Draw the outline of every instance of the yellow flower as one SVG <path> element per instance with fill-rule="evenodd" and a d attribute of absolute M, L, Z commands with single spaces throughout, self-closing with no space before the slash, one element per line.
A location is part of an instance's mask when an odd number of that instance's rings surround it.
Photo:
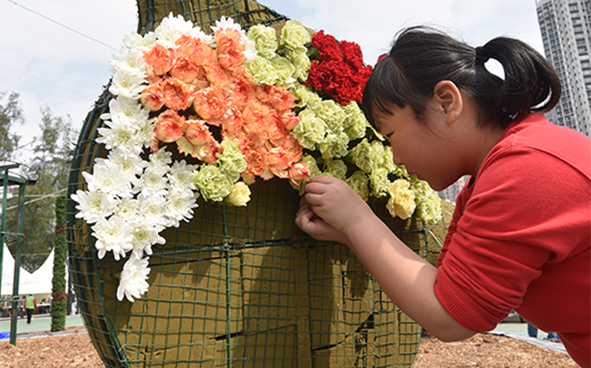
<path fill-rule="evenodd" d="M 393 217 L 397 216 L 404 220 L 412 216 L 416 206 L 415 201 L 415 193 L 410 188 L 410 183 L 403 179 L 399 179 L 390 184 L 389 188 L 390 198 L 386 206 L 390 213 Z"/>
<path fill-rule="evenodd" d="M 251 192 L 248 186 L 243 182 L 238 182 L 234 184 L 231 192 L 227 199 L 229 203 L 235 206 L 246 206 L 250 200 L 250 196 Z"/>

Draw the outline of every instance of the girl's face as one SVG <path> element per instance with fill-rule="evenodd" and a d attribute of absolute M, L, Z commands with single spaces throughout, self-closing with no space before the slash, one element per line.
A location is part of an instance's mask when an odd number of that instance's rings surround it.
<path fill-rule="evenodd" d="M 409 174 L 416 174 L 419 179 L 427 181 L 434 190 L 440 191 L 448 187 L 464 174 L 462 164 L 457 145 L 453 143 L 449 127 L 436 111 L 427 107 L 425 124 L 418 120 L 411 108 L 407 106 L 403 108 L 393 104 L 390 109 L 392 114 L 378 112 L 374 115 L 377 128 L 389 142 L 392 147 L 395 164 L 406 166 Z"/>

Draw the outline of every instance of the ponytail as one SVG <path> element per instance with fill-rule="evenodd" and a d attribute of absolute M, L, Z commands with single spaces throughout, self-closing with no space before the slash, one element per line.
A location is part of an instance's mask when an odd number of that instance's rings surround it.
<path fill-rule="evenodd" d="M 551 110 L 559 101 L 561 90 L 559 78 L 550 63 L 534 49 L 520 40 L 504 37 L 500 37 L 492 40 L 475 50 L 475 59 L 476 75 L 474 86 L 473 98 L 477 101 L 485 117 L 499 121 L 504 128 L 513 120 L 520 120 L 531 112 L 545 112 Z M 503 67 L 505 76 L 504 81 L 490 82 L 492 77 L 481 60 L 496 59 Z M 492 83 L 495 87 L 489 89 L 487 83 Z"/>
<path fill-rule="evenodd" d="M 483 125 L 496 123 L 504 128 L 514 120 L 520 120 L 531 112 L 545 112 L 553 108 L 559 100 L 561 91 L 559 79 L 551 64 L 539 53 L 522 41 L 504 37 L 495 38 L 481 47 L 474 48 L 433 29 L 422 27 L 412 27 L 402 31 L 394 41 L 390 53 L 377 64 L 366 85 L 363 97 L 363 109 L 370 123 L 374 124 L 374 111 L 390 113 L 388 106 L 394 104 L 401 107 L 410 106 L 418 119 L 424 122 L 426 103 L 432 96 L 435 85 L 442 80 L 452 81 L 462 91 L 470 96 L 476 103 L 479 115 L 479 124 Z M 485 62 L 490 59 L 496 59 L 503 67 L 505 76 L 504 80 L 486 70 Z"/>

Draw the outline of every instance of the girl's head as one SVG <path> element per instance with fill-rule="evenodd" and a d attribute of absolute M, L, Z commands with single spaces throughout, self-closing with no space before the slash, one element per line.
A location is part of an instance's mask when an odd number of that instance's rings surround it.
<path fill-rule="evenodd" d="M 503 37 L 496 38 L 481 47 L 474 48 L 433 29 L 422 27 L 412 27 L 402 31 L 394 41 L 390 53 L 377 64 L 366 85 L 363 97 L 363 109 L 370 123 L 375 126 L 375 115 L 390 114 L 393 106 L 410 107 L 420 122 L 426 123 L 427 101 L 432 97 L 435 86 L 442 81 L 452 81 L 456 87 L 472 100 L 477 112 L 479 126 L 497 124 L 504 128 L 514 120 L 518 120 L 532 112 L 544 112 L 554 107 L 560 98 L 560 84 L 558 76 L 548 61 L 530 46 L 519 40 Z M 489 72 L 484 65 L 488 59 L 495 59 L 504 67 L 504 80 Z"/>

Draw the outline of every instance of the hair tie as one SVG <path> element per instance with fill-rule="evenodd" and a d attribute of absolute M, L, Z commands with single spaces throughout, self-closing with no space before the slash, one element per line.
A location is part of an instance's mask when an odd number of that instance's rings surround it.
<path fill-rule="evenodd" d="M 489 57 L 486 53 L 484 49 L 485 48 L 480 46 L 475 48 L 476 60 L 478 60 L 484 63 L 489 60 Z"/>

